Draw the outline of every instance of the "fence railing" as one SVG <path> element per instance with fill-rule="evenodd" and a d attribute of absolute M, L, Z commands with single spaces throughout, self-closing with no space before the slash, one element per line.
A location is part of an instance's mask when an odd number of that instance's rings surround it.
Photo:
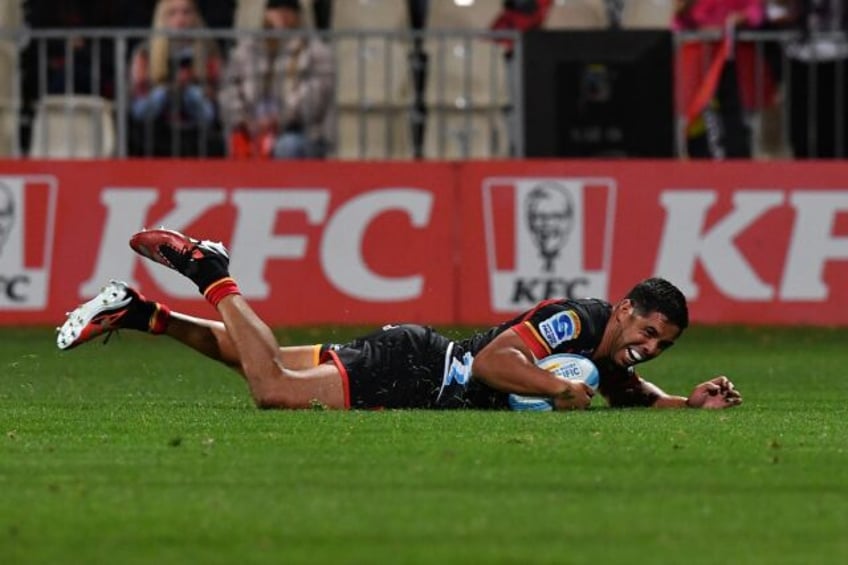
<path fill-rule="evenodd" d="M 283 90 L 315 80 L 330 83 L 331 95 L 325 99 L 304 87 L 303 115 L 269 127 L 307 132 L 326 141 L 326 157 L 342 159 L 456 159 L 525 156 L 522 65 L 533 64 L 523 58 L 521 35 L 503 31 L 327 31 L 277 32 L 237 30 L 210 30 L 154 35 L 197 47 L 203 58 L 218 53 L 220 68 L 202 91 L 213 106 L 213 119 L 199 120 L 187 102 L 182 75 L 195 64 L 170 57 L 166 79 L 137 79 L 155 66 L 150 58 L 139 69 L 138 52 L 152 38 L 149 30 L 110 29 L 16 30 L 0 30 L 0 157 L 30 157 L 233 156 L 234 133 L 242 126 L 257 134 L 259 107 L 284 96 Z M 675 145 L 678 156 L 714 158 L 841 158 L 848 152 L 846 69 L 848 46 L 844 34 L 801 35 L 795 32 L 741 31 L 725 50 L 719 34 L 686 32 L 675 34 Z M 282 45 L 295 38 L 319 42 L 330 55 L 333 64 L 318 68 L 276 68 L 276 74 L 257 62 L 251 69 L 233 69 L 234 47 L 250 39 L 258 45 L 275 38 Z M 139 100 L 160 84 L 166 86 L 157 104 L 166 110 L 156 113 Z M 513 43 L 513 56 L 505 58 L 501 43 Z"/>
<path fill-rule="evenodd" d="M 679 155 L 715 157 L 792 158 L 844 158 L 848 149 L 848 124 L 846 120 L 848 45 L 844 33 L 801 34 L 795 31 L 740 31 L 726 46 L 720 33 L 684 32 L 675 35 L 677 146 Z M 713 92 L 706 104 L 697 108 L 692 104 L 700 90 Z"/>
<path fill-rule="evenodd" d="M 280 31 L 208 30 L 154 35 L 182 45 L 186 58 L 170 57 L 167 78 L 138 77 L 154 68 L 152 40 L 149 30 L 65 29 L 61 30 L 0 30 L 0 109 L 4 125 L 0 153 L 9 156 L 71 157 L 161 155 L 186 156 L 223 156 L 241 117 L 257 121 L 258 107 L 274 102 L 278 113 L 286 111 L 284 89 L 302 89 L 305 94 L 295 126 L 326 139 L 330 156 L 344 159 L 379 158 L 476 158 L 522 156 L 522 147 L 519 67 L 506 65 L 498 41 L 510 40 L 520 55 L 520 37 L 513 32 L 387 31 Z M 315 54 L 282 56 L 268 63 L 244 58 L 248 68 L 238 68 L 234 49 L 242 42 L 261 44 L 273 39 L 284 49 L 300 49 L 289 44 L 294 40 L 318 43 Z M 197 120 L 187 103 L 186 84 L 202 82 L 200 91 L 216 110 L 214 120 Z M 198 78 L 192 56 L 221 67 Z M 148 104 L 140 99 L 162 86 L 160 100 Z M 321 87 L 310 88 L 313 82 L 329 84 L 331 96 L 321 98 Z M 310 65 L 326 51 L 333 63 Z M 276 124 L 281 131 L 292 124 Z"/>

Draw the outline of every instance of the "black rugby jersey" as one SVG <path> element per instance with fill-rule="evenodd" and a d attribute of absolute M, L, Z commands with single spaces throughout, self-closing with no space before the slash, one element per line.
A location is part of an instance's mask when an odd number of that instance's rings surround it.
<path fill-rule="evenodd" d="M 452 340 L 428 327 L 416 325 L 391 325 L 346 344 L 325 344 L 321 346 L 320 360 L 334 362 L 342 375 L 346 406 L 352 408 L 443 408 L 507 409 L 509 393 L 496 390 L 473 376 L 472 367 L 474 357 L 500 334 L 512 328 L 536 358 L 540 359 L 552 354 L 571 353 L 591 358 L 599 344 L 612 311 L 612 306 L 606 301 L 595 299 L 554 299 L 542 302 L 516 317 L 490 329 L 460 340 Z M 599 364 L 601 383 L 599 389 L 612 405 L 631 405 L 645 403 L 633 395 L 640 382 L 633 369 L 625 369 Z"/>
<path fill-rule="evenodd" d="M 460 405 L 476 408 L 506 408 L 508 393 L 498 391 L 474 378 L 471 368 L 473 357 L 497 336 L 511 328 L 518 334 L 538 360 L 551 354 L 570 353 L 590 358 L 599 344 L 612 311 L 611 303 L 598 299 L 552 299 L 541 302 L 531 309 L 487 331 L 476 334 L 466 339 L 454 342 L 446 355 L 445 372 L 438 402 L 438 406 L 453 407 Z"/>

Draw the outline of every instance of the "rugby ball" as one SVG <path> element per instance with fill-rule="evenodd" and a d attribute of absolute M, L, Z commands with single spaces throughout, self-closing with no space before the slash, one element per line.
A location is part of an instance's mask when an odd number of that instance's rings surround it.
<path fill-rule="evenodd" d="M 598 388 L 600 381 L 600 376 L 597 368 L 592 361 L 585 357 L 572 354 L 555 354 L 540 359 L 536 362 L 537 366 L 548 371 L 561 378 L 583 382 L 594 390 Z M 508 397 L 508 403 L 511 410 L 518 411 L 552 411 L 555 403 L 550 398 L 526 396 L 511 393 Z"/>

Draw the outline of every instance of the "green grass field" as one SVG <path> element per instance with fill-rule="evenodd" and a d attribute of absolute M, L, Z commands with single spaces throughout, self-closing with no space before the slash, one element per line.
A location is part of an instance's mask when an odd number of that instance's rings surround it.
<path fill-rule="evenodd" d="M 244 385 L 234 374 L 163 338 L 125 334 L 63 354 L 54 348 L 52 332 L 31 329 L 0 331 L 0 560 L 1 564 L 56 563 L 664 563 L 848 563 L 848 330 L 796 329 L 693 328 L 669 354 L 645 366 L 642 373 L 671 392 L 687 393 L 693 384 L 721 372 L 730 375 L 746 399 L 742 408 L 720 412 L 592 409 L 582 413 L 258 411 L 252 407 Z M 321 330 L 283 336 L 296 342 L 343 339 L 347 336 Z"/>

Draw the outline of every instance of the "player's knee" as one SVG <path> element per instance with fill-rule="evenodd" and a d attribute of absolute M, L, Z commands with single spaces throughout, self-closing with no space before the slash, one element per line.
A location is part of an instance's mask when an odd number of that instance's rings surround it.
<path fill-rule="evenodd" d="M 286 392 L 275 388 L 272 390 L 263 390 L 261 389 L 253 391 L 253 397 L 256 407 L 263 410 L 278 409 L 292 409 L 301 408 Z"/>
<path fill-rule="evenodd" d="M 286 409 L 288 407 L 282 403 L 281 403 L 279 399 L 275 397 L 261 396 L 255 396 L 254 400 L 256 407 L 262 410 L 282 409 Z"/>
<path fill-rule="evenodd" d="M 260 409 L 300 409 L 306 407 L 293 388 L 290 381 L 287 378 L 283 377 L 269 380 L 261 381 L 251 389 L 252 395 L 256 406 Z"/>

